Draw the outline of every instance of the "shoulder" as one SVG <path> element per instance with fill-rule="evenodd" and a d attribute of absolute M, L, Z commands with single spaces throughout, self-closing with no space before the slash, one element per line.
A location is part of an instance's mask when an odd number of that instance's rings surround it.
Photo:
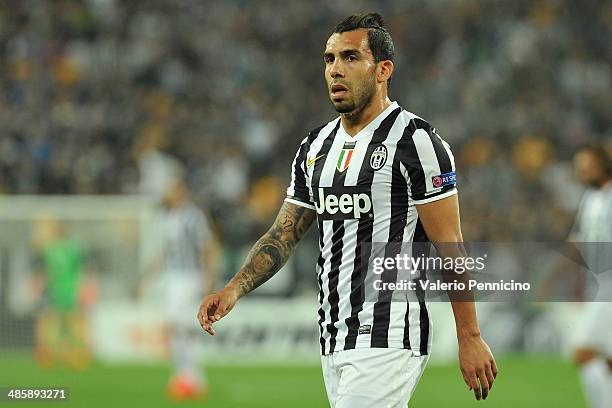
<path fill-rule="evenodd" d="M 308 151 L 313 143 L 321 136 L 329 135 L 333 130 L 339 122 L 339 117 L 332 120 L 313 129 L 309 131 L 307 137 L 303 138 L 300 144 L 300 151 L 304 152 L 304 153 Z"/>
<path fill-rule="evenodd" d="M 596 194 L 596 190 L 590 187 L 588 187 L 584 192 L 582 197 L 581 204 L 582 206 L 586 205 L 592 201 L 593 196 L 597 195 Z"/>
<path fill-rule="evenodd" d="M 340 120 L 338 116 L 328 122 L 323 124 L 308 132 L 308 136 L 304 139 L 302 143 L 306 142 L 309 143 L 313 143 L 320 135 L 329 134 L 336 127 Z"/>
<path fill-rule="evenodd" d="M 189 201 L 189 202 L 185 203 L 181 211 L 183 215 L 188 222 L 193 222 L 200 223 L 204 221 L 206 217 L 204 212 L 202 208 L 201 208 L 193 202 Z"/>
<path fill-rule="evenodd" d="M 421 131 L 422 136 L 428 136 L 431 142 L 435 144 L 441 143 L 448 147 L 449 147 L 448 143 L 438 134 L 436 129 L 430 122 L 415 114 L 406 110 L 402 110 L 401 117 L 405 124 L 405 129 L 402 137 L 403 141 L 412 140 L 417 132 L 417 131 Z"/>
<path fill-rule="evenodd" d="M 325 123 L 309 131 L 307 137 L 303 140 L 309 143 L 312 143 L 316 138 L 324 127 L 329 123 Z"/>
<path fill-rule="evenodd" d="M 400 114 L 400 118 L 405 122 L 405 127 L 409 132 L 404 132 L 404 136 L 412 136 L 416 130 L 423 130 L 429 133 L 435 133 L 435 129 L 429 122 L 418 115 L 412 112 L 402 109 L 402 112 Z"/>

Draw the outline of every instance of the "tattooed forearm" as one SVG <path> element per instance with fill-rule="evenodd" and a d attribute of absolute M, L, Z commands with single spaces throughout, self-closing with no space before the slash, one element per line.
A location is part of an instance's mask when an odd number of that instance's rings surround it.
<path fill-rule="evenodd" d="M 256 288 L 268 280 L 278 272 L 286 262 L 297 244 L 308 230 L 312 224 L 316 216 L 314 211 L 285 201 L 273 225 L 255 244 L 250 251 L 242 268 L 229 283 L 239 288 L 240 296 L 243 296 Z"/>

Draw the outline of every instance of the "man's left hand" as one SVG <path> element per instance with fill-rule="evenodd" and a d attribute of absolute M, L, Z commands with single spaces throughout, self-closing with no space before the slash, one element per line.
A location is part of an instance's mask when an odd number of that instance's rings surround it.
<path fill-rule="evenodd" d="M 469 389 L 474 391 L 475 396 L 477 400 L 486 399 L 498 373 L 498 369 L 495 360 L 489 347 L 485 341 L 478 335 L 473 336 L 466 336 L 459 339 L 459 357 L 461 369 L 465 383 L 468 385 Z"/>

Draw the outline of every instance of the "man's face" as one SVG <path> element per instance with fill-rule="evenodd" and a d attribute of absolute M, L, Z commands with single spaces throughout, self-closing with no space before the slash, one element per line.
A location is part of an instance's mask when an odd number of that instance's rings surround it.
<path fill-rule="evenodd" d="M 349 113 L 361 109 L 368 104 L 376 92 L 376 73 L 377 65 L 369 48 L 367 30 L 362 29 L 332 34 L 328 40 L 324 54 L 325 70 L 325 76 L 331 101 L 338 113 Z"/>
<path fill-rule="evenodd" d="M 604 174 L 604 172 L 596 155 L 592 152 L 588 150 L 582 150 L 575 155 L 574 160 L 574 166 L 575 172 L 580 182 L 588 186 L 597 188 L 601 184 Z"/>

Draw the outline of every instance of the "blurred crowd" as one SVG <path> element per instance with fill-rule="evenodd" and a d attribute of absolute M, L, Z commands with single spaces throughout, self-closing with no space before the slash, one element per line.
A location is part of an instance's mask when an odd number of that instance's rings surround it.
<path fill-rule="evenodd" d="M 585 141 L 611 141 L 612 84 L 610 35 L 612 3 L 604 1 L 411 1 L 306 1 L 294 2 L 230 0 L 209 2 L 197 0 L 167 1 L 96 0 L 0 1 L 0 194 L 119 194 L 140 192 L 142 171 L 156 158 L 171 157 L 183 164 L 188 183 L 197 202 L 209 210 L 225 245 L 244 245 L 257 237 L 273 218 L 282 199 L 295 149 L 307 132 L 335 116 L 324 86 L 322 50 L 336 23 L 354 12 L 378 11 L 384 16 L 396 46 L 396 69 L 391 87 L 391 98 L 432 123 L 453 148 L 458 168 L 464 235 L 467 240 L 562 240 L 569 229 L 581 192 L 571 172 L 572 153 Z"/>

